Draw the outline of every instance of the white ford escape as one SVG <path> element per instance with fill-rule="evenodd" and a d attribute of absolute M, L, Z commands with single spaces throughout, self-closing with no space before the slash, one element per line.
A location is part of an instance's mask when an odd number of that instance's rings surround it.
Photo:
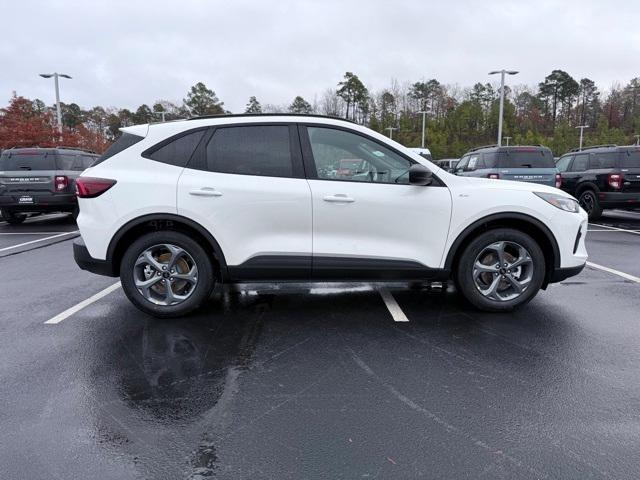
<path fill-rule="evenodd" d="M 80 268 L 105 275 L 120 276 L 124 292 L 139 309 L 159 317 L 182 316 L 205 303 L 217 282 L 453 280 L 468 302 L 483 310 L 506 311 L 528 302 L 541 288 L 581 272 L 588 256 L 584 244 L 588 218 L 573 197 L 557 189 L 534 184 L 453 176 L 397 143 L 360 125 L 328 117 L 284 115 L 229 115 L 123 128 L 123 136 L 76 181 L 80 208 L 78 223 L 82 238 L 74 243 L 74 256 Z"/>

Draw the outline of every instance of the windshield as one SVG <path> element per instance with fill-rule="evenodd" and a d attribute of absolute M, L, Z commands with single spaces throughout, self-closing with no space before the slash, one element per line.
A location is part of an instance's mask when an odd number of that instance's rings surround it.
<path fill-rule="evenodd" d="M 640 150 L 633 151 L 627 151 L 625 155 L 624 153 L 621 158 L 621 168 L 640 168 Z"/>
<path fill-rule="evenodd" d="M 0 157 L 0 171 L 18 171 L 22 170 L 26 171 L 37 170 L 56 170 L 55 155 L 51 153 L 39 151 L 35 151 L 33 152 L 17 152 L 19 153 L 7 152 L 3 153 Z"/>
<path fill-rule="evenodd" d="M 550 150 L 534 148 L 530 149 L 526 149 L 511 149 L 499 153 L 499 168 L 555 168 L 555 162 Z"/>

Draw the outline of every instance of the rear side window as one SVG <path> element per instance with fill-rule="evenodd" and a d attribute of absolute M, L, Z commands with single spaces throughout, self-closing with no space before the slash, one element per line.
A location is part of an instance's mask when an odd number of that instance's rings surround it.
<path fill-rule="evenodd" d="M 621 168 L 629 169 L 630 168 L 640 169 L 640 150 L 631 151 L 631 150 L 622 154 L 621 161 Z"/>
<path fill-rule="evenodd" d="M 282 177 L 293 177 L 293 166 L 290 147 L 289 126 L 269 125 L 267 126 L 246 126 L 217 128 L 206 148 L 207 167 L 209 171 L 223 173 Z"/>
<path fill-rule="evenodd" d="M 56 163 L 55 159 L 56 155 L 52 152 L 46 152 L 35 150 L 31 152 L 22 152 L 16 153 L 10 152 L 4 152 L 0 158 L 0 171 L 56 170 Z"/>
<path fill-rule="evenodd" d="M 609 152 L 605 153 L 592 153 L 590 157 L 589 164 L 589 169 L 605 169 L 616 168 L 616 161 L 619 154 L 615 152 Z"/>
<path fill-rule="evenodd" d="M 497 164 L 498 156 L 497 152 L 485 152 L 487 153 L 483 153 L 483 168 L 495 168 Z"/>
<path fill-rule="evenodd" d="M 144 137 L 139 136 L 127 133 L 123 133 L 118 140 L 112 144 L 94 164 L 94 166 L 117 154 L 141 141 Z"/>
<path fill-rule="evenodd" d="M 163 163 L 181 167 L 185 167 L 203 137 L 205 130 L 200 129 L 196 131 L 192 131 L 164 142 L 143 153 L 143 156 Z"/>
<path fill-rule="evenodd" d="M 555 162 L 550 150 L 533 148 L 529 149 L 521 148 L 523 149 L 510 149 L 499 153 L 499 159 L 498 163 L 500 168 L 555 168 Z"/>
<path fill-rule="evenodd" d="M 578 172 L 582 172 L 588 169 L 589 154 L 579 154 L 581 155 L 576 155 L 574 161 L 571 166 L 571 171 Z"/>

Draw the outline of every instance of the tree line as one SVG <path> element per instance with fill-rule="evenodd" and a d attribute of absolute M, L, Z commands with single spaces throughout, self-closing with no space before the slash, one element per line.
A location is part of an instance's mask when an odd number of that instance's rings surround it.
<path fill-rule="evenodd" d="M 393 138 L 406 146 L 421 146 L 423 114 L 425 119 L 426 143 L 436 158 L 459 157 L 471 147 L 496 143 L 500 89 L 489 83 L 477 83 L 470 87 L 443 84 L 433 79 L 402 83 L 394 80 L 386 88 L 371 90 L 354 72 L 346 72 L 336 85 L 310 100 L 297 95 L 286 105 L 263 104 L 254 96 L 250 96 L 242 113 L 275 113 L 320 114 L 345 118 L 386 134 L 393 132 Z M 634 78 L 624 85 L 615 84 L 604 92 L 589 78 L 575 79 L 564 70 L 554 70 L 536 85 L 516 85 L 505 88 L 503 137 L 509 137 L 510 144 L 542 144 L 550 147 L 557 156 L 578 145 L 578 125 L 589 125 L 584 131 L 584 146 L 609 143 L 628 144 L 635 142 L 640 130 L 640 77 Z M 230 113 L 213 90 L 200 81 L 190 88 L 182 102 L 159 100 L 150 105 L 143 104 L 134 110 L 98 106 L 85 110 L 75 103 L 62 104 L 63 134 L 55 130 L 55 109 L 38 99 L 30 100 L 14 94 L 7 107 L 0 109 L 0 148 L 37 145 L 44 146 L 60 143 L 102 151 L 120 135 L 119 129 L 130 125 L 199 116 Z"/>

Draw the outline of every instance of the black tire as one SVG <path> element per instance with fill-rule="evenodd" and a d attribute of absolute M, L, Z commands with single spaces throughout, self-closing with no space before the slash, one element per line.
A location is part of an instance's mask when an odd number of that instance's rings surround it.
<path fill-rule="evenodd" d="M 588 214 L 589 220 L 598 220 L 602 215 L 603 210 L 599 203 L 598 196 L 594 190 L 590 189 L 586 189 L 579 194 L 578 200 L 580 205 Z"/>
<path fill-rule="evenodd" d="M 467 245 L 460 256 L 455 273 L 456 284 L 467 301 L 480 310 L 495 312 L 501 312 L 510 311 L 529 302 L 539 291 L 545 278 L 545 260 L 543 252 L 537 242 L 530 236 L 518 230 L 506 228 L 502 228 L 487 231 L 481 234 Z M 481 293 L 474 280 L 474 263 L 481 253 L 488 247 L 497 242 L 511 242 L 525 248 L 528 252 L 531 259 L 531 278 L 523 292 L 515 298 L 508 300 L 496 300 L 488 298 Z M 497 272 L 489 275 L 501 275 Z"/>
<path fill-rule="evenodd" d="M 202 306 L 208 299 L 215 285 L 216 277 L 211 259 L 203 247 L 198 243 L 183 233 L 172 231 L 158 231 L 143 235 L 131 244 L 123 256 L 120 266 L 120 276 L 123 289 L 130 301 L 140 310 L 158 318 L 172 318 L 186 315 Z M 136 274 L 135 263 L 143 252 L 148 249 L 161 244 L 171 244 L 181 248 L 192 258 L 197 268 L 197 283 L 188 297 L 180 303 L 173 305 L 158 305 L 144 297 L 135 285 L 134 274 Z"/>
<path fill-rule="evenodd" d="M 26 214 L 20 214 L 13 212 L 8 211 L 6 210 L 2 210 L 2 218 L 7 221 L 7 223 L 14 225 L 20 224 L 24 222 L 26 220 L 27 216 Z"/>

